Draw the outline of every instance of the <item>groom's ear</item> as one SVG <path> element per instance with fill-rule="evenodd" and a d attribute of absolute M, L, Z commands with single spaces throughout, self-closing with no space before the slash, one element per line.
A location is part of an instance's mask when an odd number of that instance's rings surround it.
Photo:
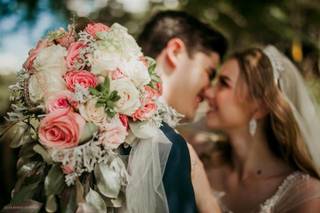
<path fill-rule="evenodd" d="M 165 49 L 165 60 L 168 66 L 173 69 L 177 66 L 179 62 L 179 58 L 182 52 L 186 51 L 186 47 L 184 43 L 181 39 L 177 38 L 173 38 L 169 40 Z"/>

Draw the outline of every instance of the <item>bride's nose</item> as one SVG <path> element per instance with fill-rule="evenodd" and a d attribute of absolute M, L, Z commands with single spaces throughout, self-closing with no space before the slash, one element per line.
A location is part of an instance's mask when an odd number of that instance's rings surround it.
<path fill-rule="evenodd" d="M 215 88 L 212 84 L 210 87 L 209 85 L 206 89 L 205 87 L 204 93 L 204 97 L 205 99 L 209 99 L 209 100 L 214 98 L 215 96 Z"/>

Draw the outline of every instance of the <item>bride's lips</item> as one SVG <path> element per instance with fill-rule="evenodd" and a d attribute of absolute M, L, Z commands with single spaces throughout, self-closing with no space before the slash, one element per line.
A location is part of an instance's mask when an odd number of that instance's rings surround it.
<path fill-rule="evenodd" d="M 212 104 L 208 106 L 210 107 L 208 108 L 210 108 L 207 113 L 207 114 L 214 113 L 218 110 L 216 106 L 213 106 Z"/>

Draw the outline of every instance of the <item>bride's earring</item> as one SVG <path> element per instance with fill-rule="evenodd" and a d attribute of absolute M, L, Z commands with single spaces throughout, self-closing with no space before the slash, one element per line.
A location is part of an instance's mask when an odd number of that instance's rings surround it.
<path fill-rule="evenodd" d="M 257 126 L 257 122 L 256 119 L 252 118 L 249 123 L 249 132 L 251 136 L 254 136 L 256 131 Z"/>

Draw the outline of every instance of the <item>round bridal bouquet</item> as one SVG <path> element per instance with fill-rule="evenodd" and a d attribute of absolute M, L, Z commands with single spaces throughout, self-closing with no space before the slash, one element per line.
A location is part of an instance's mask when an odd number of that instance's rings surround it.
<path fill-rule="evenodd" d="M 127 159 L 121 153 L 121 148 L 136 143 L 141 139 L 151 137 L 155 128 L 159 128 L 168 110 L 167 106 L 158 101 L 161 91 L 161 87 L 159 79 L 155 72 L 155 63 L 153 59 L 144 56 L 136 42 L 123 26 L 115 23 L 110 27 L 100 23 L 90 23 L 81 32 L 76 32 L 73 27 L 69 26 L 68 30 L 60 29 L 50 33 L 31 50 L 22 70 L 18 74 L 16 84 L 11 86 L 11 107 L 12 111 L 8 113 L 8 122 L 6 128 L 0 133 L 10 141 L 13 148 L 20 147 L 17 169 L 18 180 L 12 193 L 12 201 L 6 208 L 26 208 L 38 211 L 57 212 L 82 212 L 87 208 L 94 212 L 105 212 L 110 208 L 117 208 L 122 206 L 125 201 L 125 192 L 128 181 Z"/>

